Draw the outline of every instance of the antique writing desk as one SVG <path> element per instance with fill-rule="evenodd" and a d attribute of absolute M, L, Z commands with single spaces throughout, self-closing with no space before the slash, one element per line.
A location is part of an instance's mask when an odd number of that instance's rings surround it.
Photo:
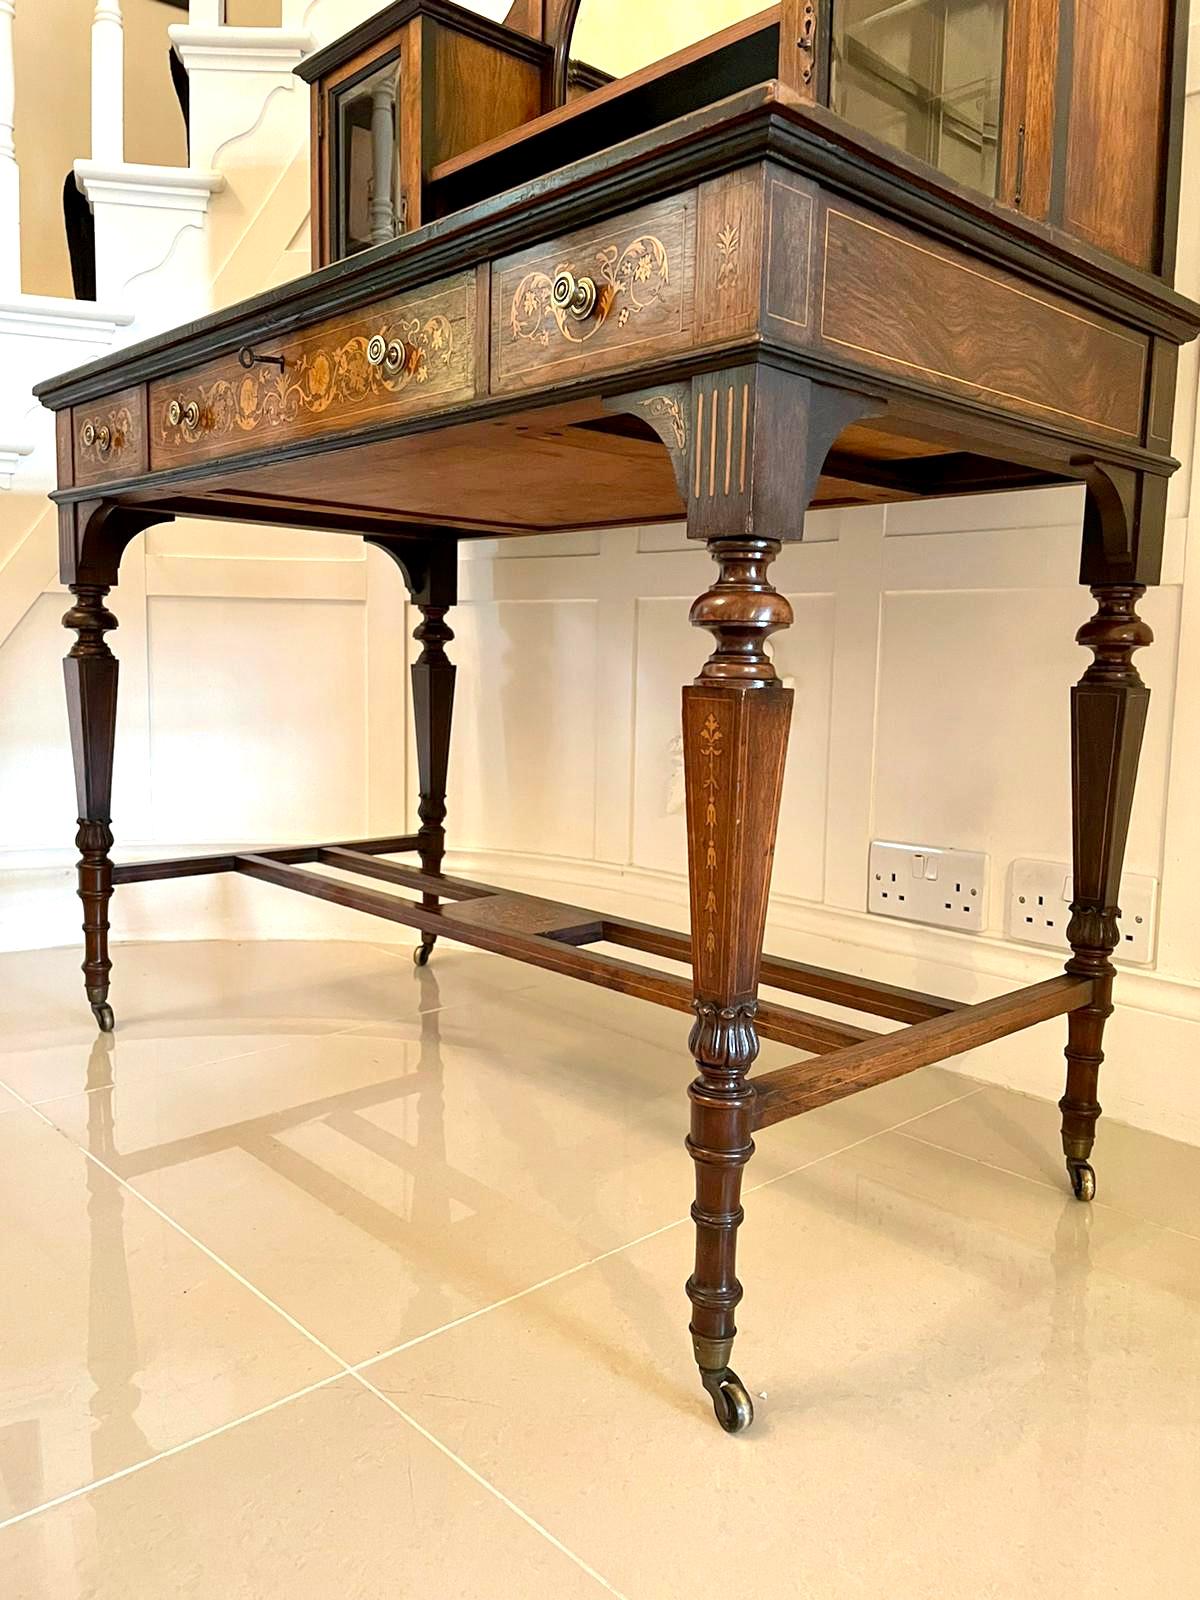
<path fill-rule="evenodd" d="M 982 0 L 992 34 L 954 35 L 955 3 L 789 0 L 617 78 L 571 49 L 590 7 L 575 0 L 519 0 L 503 29 L 439 0 L 403 0 L 302 69 L 313 84 L 315 270 L 310 276 L 42 385 L 41 398 L 58 413 L 62 578 L 73 594 L 66 679 L 78 790 L 86 991 L 102 1029 L 110 1029 L 107 904 L 118 883 L 230 870 L 414 927 L 423 963 L 440 935 L 694 1014 L 690 1149 L 696 1168 L 696 1267 L 689 1284 L 695 1357 L 723 1427 L 742 1429 L 753 1410 L 732 1369 L 740 1182 L 759 1129 L 1057 1015 L 1070 1019 L 1062 1138 L 1075 1195 L 1090 1200 L 1102 1033 L 1111 1009 L 1118 887 L 1148 696 L 1132 658 L 1152 638 L 1135 607 L 1159 575 L 1178 346 L 1198 332 L 1200 311 L 1171 289 L 1185 7 L 1147 0 L 1140 18 L 1104 0 Z M 793 620 L 769 573 L 782 542 L 802 538 L 806 509 L 1070 482 L 1085 486 L 1081 576 L 1096 604 L 1078 639 L 1094 656 L 1073 696 L 1075 894 L 1066 974 L 973 1007 L 761 954 L 792 696 L 775 674 L 766 641 Z M 422 615 L 413 683 L 420 775 L 420 830 L 410 836 L 122 866 L 111 861 L 110 799 L 117 679 L 106 600 L 128 542 L 154 523 L 191 514 L 361 536 L 390 554 Z M 713 555 L 717 576 L 690 613 L 712 650 L 683 694 L 692 937 L 443 875 L 445 796 L 455 669 L 447 656 L 459 540 L 681 519 Z M 759 983 L 907 1025 L 886 1034 L 756 999 Z M 599 942 L 691 964 L 694 981 L 588 949 Z M 751 1079 L 759 1037 L 791 1043 L 806 1059 Z M 994 55 L 949 75 L 952 51 L 989 49 Z"/>

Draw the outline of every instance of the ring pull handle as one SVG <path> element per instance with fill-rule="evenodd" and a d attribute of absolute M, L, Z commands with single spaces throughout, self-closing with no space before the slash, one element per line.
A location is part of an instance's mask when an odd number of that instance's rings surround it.
<path fill-rule="evenodd" d="M 368 342 L 366 355 L 369 366 L 377 369 L 381 368 L 390 376 L 395 375 L 407 366 L 409 358 L 409 348 L 403 340 L 396 338 L 388 339 L 382 334 L 376 334 Z"/>
<path fill-rule="evenodd" d="M 238 359 L 241 366 L 249 371 L 256 365 L 269 365 L 276 366 L 281 373 L 285 370 L 286 361 L 283 355 L 263 355 L 256 353 L 251 346 L 245 345 L 238 351 Z"/>
<path fill-rule="evenodd" d="M 82 442 L 87 449 L 94 446 L 101 455 L 106 455 L 113 446 L 113 436 L 112 431 L 108 425 L 103 424 L 98 427 L 91 421 L 87 421 L 84 426 L 81 434 Z"/>
<path fill-rule="evenodd" d="M 170 426 L 177 428 L 181 426 L 190 431 L 196 429 L 200 421 L 200 407 L 196 401 L 186 402 L 176 399 L 170 402 L 167 412 L 167 419 Z"/>
<path fill-rule="evenodd" d="M 586 321 L 596 309 L 598 297 L 597 287 L 593 279 L 585 276 L 577 279 L 573 273 L 566 269 L 560 269 L 553 281 L 551 295 L 552 306 L 559 312 L 568 314 L 578 321 Z"/>

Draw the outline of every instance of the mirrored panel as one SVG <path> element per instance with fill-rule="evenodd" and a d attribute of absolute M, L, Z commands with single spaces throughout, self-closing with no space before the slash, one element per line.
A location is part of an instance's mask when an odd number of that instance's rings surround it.
<path fill-rule="evenodd" d="M 834 0 L 830 106 L 844 119 L 938 168 L 954 179 L 992 196 L 996 193 L 1005 24 L 1007 0 Z"/>
<path fill-rule="evenodd" d="M 662 0 L 582 0 L 571 41 L 570 56 L 581 68 L 610 77 L 623 77 L 766 10 L 761 0 Z"/>
<path fill-rule="evenodd" d="M 331 113 L 334 140 L 333 161 L 334 189 L 332 201 L 334 259 L 348 256 L 392 239 L 404 230 L 399 181 L 399 134 L 398 117 L 399 61 L 398 57 L 333 91 Z"/>

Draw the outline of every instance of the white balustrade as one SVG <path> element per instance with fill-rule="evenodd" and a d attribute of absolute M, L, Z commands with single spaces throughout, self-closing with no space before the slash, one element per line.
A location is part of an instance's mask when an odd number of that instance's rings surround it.
<path fill-rule="evenodd" d="M 91 161 L 105 165 L 118 165 L 124 161 L 124 36 L 120 0 L 97 0 L 92 25 L 91 88 Z"/>
<path fill-rule="evenodd" d="M 20 205 L 19 172 L 15 155 L 14 132 L 16 104 L 13 29 L 15 14 L 15 0 L 0 0 L 0 301 L 20 294 Z"/>

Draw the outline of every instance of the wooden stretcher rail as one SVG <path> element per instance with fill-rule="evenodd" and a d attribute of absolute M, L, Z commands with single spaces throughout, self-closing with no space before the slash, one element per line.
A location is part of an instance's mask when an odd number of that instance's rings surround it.
<path fill-rule="evenodd" d="M 237 854 L 194 856 L 154 861 L 116 864 L 113 869 L 114 885 L 232 872 L 237 870 Z M 325 846 L 318 845 L 287 847 L 256 852 L 263 858 L 293 864 L 319 861 L 323 850 L 336 849 L 360 853 L 364 858 L 415 851 L 420 847 L 417 835 L 404 835 Z"/>
<path fill-rule="evenodd" d="M 426 934 L 443 935 L 460 942 L 685 1012 L 693 1010 L 693 987 L 690 980 L 582 949 L 569 941 L 582 928 L 595 929 L 590 937 L 601 938 L 603 921 L 584 909 L 563 908 L 574 913 L 559 935 L 526 933 L 513 926 L 476 924 L 457 919 L 443 908 L 432 908 L 356 883 L 330 878 L 268 855 L 245 854 L 234 857 L 234 869 L 244 875 L 412 927 Z M 763 1004 L 756 1017 L 760 1036 L 817 1054 L 837 1051 L 882 1037 L 861 1028 L 776 1005 Z M 453 894 L 454 879 L 397 868 L 388 881 L 401 882 L 396 873 L 403 873 L 405 886 L 425 892 Z M 516 910 L 530 898 L 492 890 L 487 893 Z M 323 864 L 345 867 L 345 859 Z M 337 854 L 333 848 L 325 850 L 325 857 Z"/>
<path fill-rule="evenodd" d="M 894 1020 L 913 1023 L 950 1013 L 961 1008 L 961 1003 L 781 958 L 764 956 L 761 968 L 762 984 Z M 657 954 L 691 965 L 691 943 L 690 936 L 619 918 L 605 918 L 605 941 Z"/>
<path fill-rule="evenodd" d="M 999 1039 L 1040 1022 L 1088 1005 L 1093 993 L 1093 979 L 1064 975 L 854 1046 L 818 1062 L 806 1061 L 765 1075 L 755 1081 L 754 1129 L 758 1130 L 907 1073 Z"/>

